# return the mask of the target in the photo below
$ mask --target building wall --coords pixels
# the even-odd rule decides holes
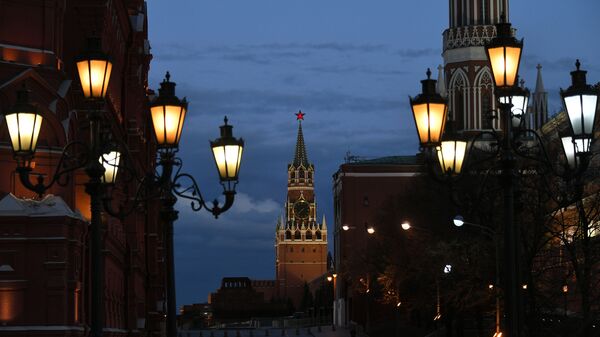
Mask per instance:
[[[334,252],[335,270],[337,274],[335,289],[334,322],[338,325],[346,326],[353,322],[366,325],[368,301],[363,291],[358,290],[364,285],[357,279],[353,279],[349,264],[368,249],[369,237],[365,229],[365,224],[376,225],[376,220],[383,206],[390,198],[402,193],[411,185],[416,183],[416,178],[423,174],[423,167],[416,157],[390,157],[377,160],[342,164],[333,177],[334,211]],[[347,225],[351,228],[346,231],[342,230],[342,225]]]
[[[111,0],[107,1],[87,0],[34,0],[12,1],[0,0],[0,113],[10,108],[15,102],[17,90],[24,84],[31,90],[31,100],[37,104],[44,117],[43,124],[35,160],[35,171],[51,176],[56,168],[62,147],[72,140],[88,141],[89,126],[85,111],[91,108],[84,100],[74,61],[76,56],[85,50],[86,38],[95,35],[101,37],[103,50],[113,59],[113,69],[104,108],[108,123],[103,127],[117,139],[125,140],[133,157],[133,165],[139,174],[151,170],[154,165],[155,153],[147,109],[148,73],[150,62],[146,5],[143,0]],[[158,219],[158,201],[150,201],[143,207],[147,210],[119,219],[104,214],[105,278],[105,324],[114,336],[160,335],[163,316],[164,289],[162,239],[162,228]],[[0,128],[0,193],[12,193],[19,197],[28,198],[36,196],[23,187],[15,173],[16,164],[12,157],[6,126],[2,118]],[[46,192],[62,197],[72,209],[89,218],[89,197],[84,191],[87,178],[83,170],[77,170],[63,186],[56,184]],[[22,307],[29,313],[31,321],[46,322],[37,328],[36,336],[56,334],[56,327],[47,327],[65,323],[52,317],[72,316],[76,301],[68,300],[64,306],[57,306],[52,311],[52,316],[45,316],[34,296],[22,296]],[[87,327],[89,309],[89,254],[87,250],[87,238],[79,238],[85,248],[80,259],[83,268],[78,295],[80,299],[77,309],[81,314],[79,320],[68,324],[78,327],[74,333]],[[28,331],[29,322],[8,320],[0,328],[0,335],[13,336]],[[127,195],[115,194],[114,206],[125,203]],[[87,223],[81,222],[74,225],[82,233],[87,232]],[[70,264],[75,259],[72,255],[67,261],[67,269],[75,267]],[[137,188],[133,180],[128,187],[130,193]],[[119,186],[124,188],[125,182],[121,181]],[[41,253],[36,259],[44,259]]]

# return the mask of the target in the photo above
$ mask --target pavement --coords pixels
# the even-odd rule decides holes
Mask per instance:
[[[178,331],[178,337],[266,337],[278,337],[282,336],[293,337],[351,337],[349,330],[344,328],[337,328],[334,332],[331,326],[322,326],[320,332],[317,327],[303,328],[288,328],[282,331],[282,329],[278,328],[264,329],[266,328],[252,329],[220,329],[198,330]]]

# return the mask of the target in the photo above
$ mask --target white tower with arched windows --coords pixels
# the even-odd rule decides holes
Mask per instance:
[[[447,96],[449,105],[449,116],[457,130],[466,132],[483,130],[495,128],[500,130],[501,122],[498,118],[494,118],[495,101],[491,71],[484,47],[496,34],[496,29],[494,25],[501,21],[502,14],[508,19],[508,0],[449,0],[449,27],[443,34],[443,47],[444,69]]]

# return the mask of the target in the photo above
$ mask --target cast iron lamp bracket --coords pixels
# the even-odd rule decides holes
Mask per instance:
[[[192,175],[185,173],[179,173],[174,177],[172,191],[178,196],[192,201],[190,205],[193,211],[200,211],[203,207],[212,214],[216,219],[222,213],[228,210],[233,204],[236,191],[224,189],[223,194],[225,197],[225,203],[220,206],[217,198],[212,201],[212,207],[209,207],[202,195],[199,186]]]
[[[74,141],[69,143],[62,149],[59,160],[57,164],[54,172],[51,176],[50,181],[46,184],[46,175],[33,172],[32,158],[24,158],[16,157],[18,165],[15,171],[18,173],[21,184],[28,189],[36,193],[40,199],[54,184],[61,186],[66,186],[70,180],[69,176],[71,172],[86,167],[90,161],[89,153],[87,144],[78,141]],[[81,147],[82,151],[76,152],[75,147]],[[34,175],[34,181],[31,180]]]

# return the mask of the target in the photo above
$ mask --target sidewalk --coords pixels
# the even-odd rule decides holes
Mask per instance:
[[[333,331],[331,325],[327,326],[321,326],[321,331],[319,331],[318,327],[302,328],[288,328],[284,330],[277,328],[270,328],[266,329],[262,328],[256,329],[226,329],[198,330],[178,331],[178,337],[261,337],[265,336],[270,337],[278,337],[282,336],[291,337],[350,337],[350,332],[348,329],[337,327],[335,331]]]

